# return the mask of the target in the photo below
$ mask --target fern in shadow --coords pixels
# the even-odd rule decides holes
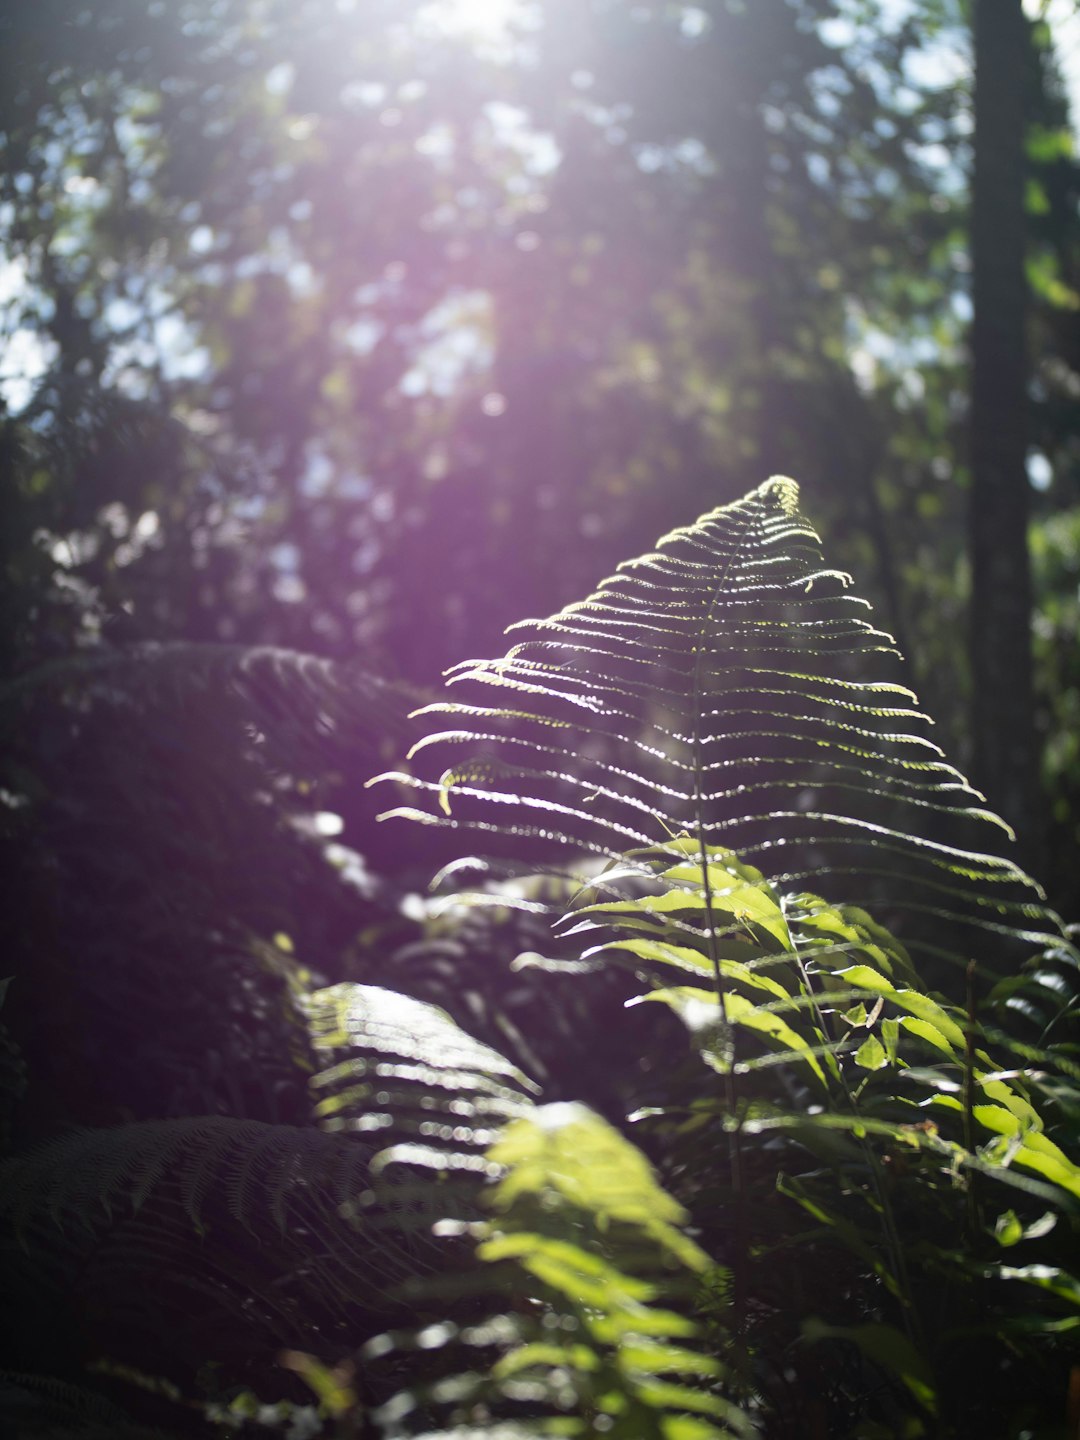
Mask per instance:
[[[377,987],[341,985],[302,996],[317,1070],[312,1079],[323,1130],[215,1116],[142,1122],[109,1129],[75,1131],[0,1164],[0,1215],[7,1224],[5,1310],[12,1331],[39,1345],[41,1333],[68,1334],[76,1356],[54,1353],[54,1360],[76,1363],[103,1353],[128,1365],[151,1367],[167,1355],[171,1374],[190,1393],[201,1365],[211,1358],[235,1377],[267,1384],[267,1367],[282,1348],[353,1349],[378,1328],[414,1313],[404,1282],[442,1269],[454,1247],[432,1235],[432,1224],[449,1213],[479,1214],[476,1193],[489,1169],[483,1153],[503,1123],[529,1110],[531,1082],[504,1058],[467,1035],[436,1007]],[[392,1185],[386,1180],[387,1145],[395,1145],[403,1162]]]

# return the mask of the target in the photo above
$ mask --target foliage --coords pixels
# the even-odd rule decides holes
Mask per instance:
[[[880,659],[897,653],[889,636],[858,615],[866,603],[843,593],[851,577],[825,566],[816,534],[798,513],[795,483],[775,477],[746,498],[662,539],[656,551],[628,565],[589,597],[546,620],[521,622],[522,639],[498,662],[465,662],[452,672],[454,683],[482,687],[474,700],[437,702],[424,712],[449,716],[459,728],[434,732],[413,748],[441,778],[398,773],[391,778],[436,796],[442,812],[417,816],[459,828],[499,829],[498,808],[512,804],[514,836],[585,848],[605,857],[688,830],[703,846],[720,841],[747,859],[767,857],[780,884],[804,882],[886,905],[903,920],[907,943],[944,961],[967,956],[977,940],[963,930],[950,946],[950,927],[971,927],[1030,945],[1048,939],[1037,927],[1059,923],[1041,906],[1039,886],[989,849],[1004,826],[928,736],[929,718],[912,708],[913,693],[890,678]],[[484,703],[491,688],[511,693],[504,703]],[[463,746],[471,752],[461,761],[441,758]]]
[[[0,1414],[28,1436],[542,1434],[853,1436],[1062,1432],[1076,1321],[1076,946],[1052,909],[1077,910],[1075,594],[1077,162],[1065,90],[1045,23],[1027,24],[1027,233],[1036,683],[1052,841],[1041,890],[1014,865],[988,802],[936,750],[913,689],[937,718],[940,746],[970,772],[968,574],[971,87],[968,7],[951,0],[702,0],[702,4],[537,0],[474,23],[465,4],[336,0],[43,0],[0,12],[0,834],[6,886],[0,1088],[8,1358]],[[389,801],[361,783],[407,748],[405,719],[442,665],[491,652],[508,620],[549,613],[660,532],[785,468],[803,475],[837,567],[860,574],[883,622],[855,610],[781,482],[663,540],[578,605],[526,626],[504,660],[464,663],[444,704]],[[428,825],[373,825],[377,806],[417,800]]]
[[[402,728],[402,714],[414,697],[357,669],[286,651],[209,645],[94,647],[40,666],[0,688],[0,731],[3,747],[0,835],[15,904],[5,914],[5,934],[16,980],[8,1000],[32,1074],[30,1133],[42,1133],[57,1123],[110,1124],[132,1114],[145,1118],[222,1111],[271,1120],[306,1119],[304,1080],[289,1060],[292,1036],[288,994],[298,946],[308,969],[324,974],[366,912],[373,924],[388,908],[349,851],[330,847],[314,826],[352,768],[372,768]]]
[[[920,1434],[938,1412],[961,1434],[979,1410],[964,1356],[975,1334],[1000,1345],[1005,1373],[1013,1374],[1015,1314],[999,1300],[1002,1279],[1044,1286],[1068,1302],[1076,1281],[1039,1262],[1003,1267],[985,1237],[1017,1243],[1027,1231],[1013,1206],[1045,1202],[1051,1209],[1028,1216],[1036,1242],[1075,1208],[1080,1173],[1057,1141],[1076,1146],[1075,1118],[1058,1104],[1072,1087],[1077,955],[1031,881],[981,838],[1000,824],[929,742],[910,693],[872,667],[891,639],[854,615],[844,576],[827,568],[789,480],[772,480],[744,500],[706,516],[552,619],[514,627],[525,633],[501,661],[465,663],[450,678],[483,691],[425,708],[457,728],[432,732],[412,752],[436,779],[399,772],[387,777],[431,796],[431,809],[391,811],[457,829],[512,833],[520,850],[536,841],[548,858],[586,851],[607,861],[578,872],[583,891],[560,928],[575,954],[596,964],[620,963],[685,1022],[706,1063],[724,1077],[721,1090],[702,1093],[701,1078],[646,1114],[695,1155],[684,1162],[690,1184],[705,1189],[720,1247],[732,1270],[731,1309],[721,1314],[739,1370],[756,1366],[774,1424],[784,1405],[769,1389],[785,1366],[777,1339],[848,1340],[917,1402],[905,1421],[888,1391],[875,1423]],[[781,1193],[804,1207],[855,1262],[842,1305],[822,1318],[820,1292],[796,1320],[789,1287],[780,1300],[756,1274],[756,1254],[783,1255],[789,1271],[801,1261],[784,1221],[755,1224],[779,1168]],[[827,1411],[830,1435],[867,1421],[879,1403],[802,1378]],[[1037,1311],[1019,1322],[1041,1340],[1073,1327],[1075,1316]],[[873,894],[903,928],[903,947],[850,900]],[[934,964],[954,1004],[924,988],[905,945]],[[995,941],[1048,948],[1018,977]],[[702,1160],[702,1140],[727,1134],[725,1162]],[[985,1391],[986,1424],[1005,1398]],[[833,903],[797,888],[808,881],[832,894]],[[743,856],[771,864],[770,883]]]
[[[918,821],[994,833],[962,776],[926,750],[909,696],[870,668],[888,647],[869,621],[856,620],[788,481],[776,480],[668,538],[580,604],[530,628],[502,662],[470,662],[463,675],[514,693],[506,705],[428,705],[460,727],[416,748],[468,744],[471,754],[421,786],[436,823],[514,839],[510,855],[489,863],[478,910],[459,895],[414,953],[453,926],[503,952],[526,934],[511,917],[562,914],[545,950],[519,954],[515,968],[539,1012],[602,977],[621,978],[583,1030],[534,1022],[527,1041],[552,1073],[604,1027],[623,1029],[641,1053],[593,1096],[587,1065],[560,1077],[580,1095],[550,1104],[523,1066],[427,1000],[371,981],[426,974],[378,953],[393,927],[371,931],[368,979],[321,985],[278,946],[285,1066],[310,1080],[311,1118],[184,1114],[62,1134],[3,1163],[0,1202],[11,1225],[5,1303],[23,1336],[6,1403],[16,1419],[56,1375],[57,1411],[37,1407],[29,1434],[93,1431],[64,1385],[106,1382],[129,1414],[178,1434],[245,1431],[404,1437],[611,1433],[628,1437],[1020,1434],[1062,1421],[1080,1308],[1075,1024],[1077,953],[1045,908],[1009,861],[920,833]],[[273,671],[298,700],[280,710],[298,724],[310,670],[287,663]],[[500,977],[464,973],[489,1020],[501,1010]],[[1023,971],[987,954],[995,941],[1043,949]],[[871,890],[897,926],[895,937],[853,900]],[[60,669],[63,685],[97,685],[97,662]],[[879,825],[861,809],[866,788],[899,818]],[[942,989],[927,987],[912,953],[941,968]],[[958,937],[975,959],[959,970],[946,962]],[[732,761],[745,780],[713,789]]]

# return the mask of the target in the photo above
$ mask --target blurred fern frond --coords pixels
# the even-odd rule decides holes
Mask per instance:
[[[21,1440],[127,1440],[176,1440],[158,1428],[135,1423],[117,1406],[91,1391],[44,1375],[0,1371],[0,1423],[5,1426],[5,1433]]]
[[[379,763],[415,696],[356,667],[273,647],[174,644],[94,648],[41,665],[0,687],[0,837],[12,891],[1,931],[17,979],[13,1025],[41,1082],[33,1099],[56,1113],[38,1117],[37,1134],[56,1121],[108,1125],[128,1114],[147,1117],[222,1111],[297,1122],[305,1113],[304,1078],[291,1062],[288,989],[265,960],[272,937],[283,936],[325,977],[341,974],[340,953],[363,924],[395,912],[352,849],[329,845],[318,827],[319,812],[340,806],[351,776],[358,781]],[[355,846],[366,822],[362,813],[350,815]],[[194,954],[201,956],[199,986],[188,983]]]
[[[756,1432],[747,1412],[724,1396],[725,1371],[692,1315],[694,1294],[714,1266],[686,1231],[687,1213],[659,1184],[643,1153],[586,1106],[562,1103],[538,1108],[512,1121],[486,1154],[497,1178],[486,1199],[494,1217],[468,1226],[489,1273],[476,1279],[488,1308],[465,1324],[437,1320],[423,1330],[384,1335],[367,1346],[369,1358],[414,1357],[408,1383],[374,1413],[380,1434],[392,1440],[415,1436],[515,1440],[544,1435],[610,1434],[644,1440],[734,1440]]]
[[[77,1130],[0,1163],[0,1218],[4,1222],[9,1281],[2,1306],[13,1326],[48,1329],[50,1315],[78,1320],[83,1343],[141,1365],[167,1351],[180,1374],[208,1353],[231,1365],[259,1356],[263,1365],[281,1347],[357,1345],[379,1325],[408,1314],[407,1281],[437,1269],[446,1246],[431,1235],[432,1220],[445,1214],[450,1192],[429,1169],[436,1158],[457,1177],[454,1204],[476,1214],[476,1192],[487,1172],[483,1151],[507,1116],[526,1113],[532,1084],[497,1052],[469,1037],[435,1006],[376,987],[341,984],[305,998],[314,1056],[336,1061],[314,1079],[323,1129],[213,1116],[139,1122],[103,1130]]]
[[[414,688],[388,681],[356,665],[282,647],[176,641],[165,643],[144,642],[121,646],[98,645],[46,662],[0,685],[0,722],[14,723],[15,714],[45,694],[53,704],[61,696],[83,711],[96,703],[137,710],[157,709],[202,696],[220,707],[239,706],[292,770],[315,761],[324,767],[333,748],[364,749],[373,757],[405,736],[405,715],[421,696]]]

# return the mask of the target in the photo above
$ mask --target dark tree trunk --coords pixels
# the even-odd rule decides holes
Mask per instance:
[[[1024,187],[1024,95],[1028,31],[1020,0],[974,0],[975,95],[975,151],[972,222],[974,319],[972,336],[973,388],[971,449],[972,473],[970,536],[972,563],[972,622],[974,775],[994,808],[1016,829],[1026,861],[1035,863],[1039,840],[1030,630],[1031,588],[1027,538],[1029,488],[1025,465],[1027,391]]]

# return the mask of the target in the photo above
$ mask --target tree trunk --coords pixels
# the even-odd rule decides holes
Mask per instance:
[[[972,337],[973,387],[971,450],[972,476],[970,534],[972,565],[972,623],[974,775],[994,808],[1016,829],[1024,859],[1033,864],[1040,839],[1030,633],[1031,589],[1027,536],[1029,488],[1025,466],[1027,397],[1025,235],[1024,205],[1025,157],[1024,94],[1028,31],[1020,0],[974,0],[975,95],[975,150],[972,229],[974,319]]]

